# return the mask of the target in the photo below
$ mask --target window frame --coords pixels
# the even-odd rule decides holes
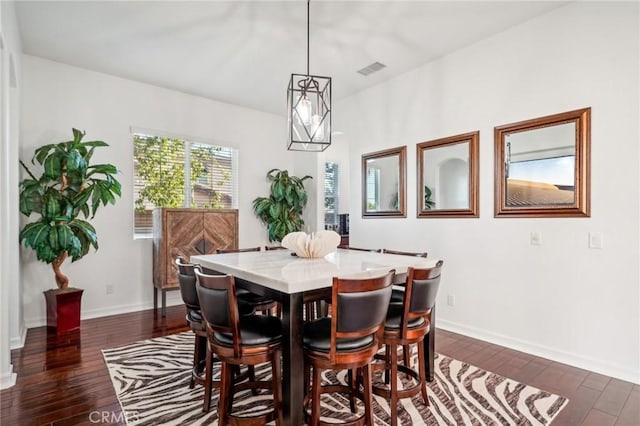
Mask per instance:
[[[191,173],[186,171],[191,169],[191,159],[194,146],[200,146],[205,145],[221,149],[230,156],[229,167],[220,174],[228,172],[230,183],[227,187],[231,189],[220,192],[229,197],[231,202],[218,208],[227,209],[237,209],[238,203],[238,181],[239,153],[237,149],[214,140],[206,140],[189,136],[169,133],[161,131],[131,127],[131,131],[133,170],[132,188],[133,196],[133,239],[153,239],[153,227],[137,226],[137,213],[136,201],[138,198],[140,181],[145,181],[138,174],[137,158],[135,153],[136,141],[136,136],[142,136],[152,138],[163,138],[177,140],[184,143],[182,164],[184,164],[183,202],[181,206],[166,206],[167,207],[188,208],[192,207],[205,208],[214,208],[194,205],[197,201],[193,195],[195,185],[203,185],[199,181],[200,177],[191,180]],[[213,172],[208,172],[205,176],[209,181],[216,176]],[[153,209],[164,206],[154,206],[145,210],[151,216]],[[211,190],[217,187],[212,185]],[[153,204],[148,202],[145,204]]]

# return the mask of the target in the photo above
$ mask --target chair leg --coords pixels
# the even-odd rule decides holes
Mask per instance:
[[[255,374],[255,367],[252,365],[248,365],[248,375],[249,381],[254,382],[256,381]],[[251,389],[251,392],[253,396],[258,395],[258,390],[256,389]]]
[[[386,344],[385,349],[384,364],[384,382],[385,384],[389,384],[390,378],[390,374],[389,370],[390,366],[389,362],[390,356],[390,346]]]
[[[418,342],[417,347],[418,345],[418,353],[419,375],[420,383],[421,387],[421,391],[424,402],[427,407],[429,404],[426,382],[427,384],[426,370],[425,355],[423,342]]]
[[[311,426],[318,426],[320,418],[320,409],[321,387],[321,370],[318,366],[314,366],[313,369],[312,396],[311,400],[312,406]]]
[[[404,366],[406,367],[410,367],[410,362],[411,350],[410,345],[405,345],[403,346]]]
[[[281,387],[281,372],[280,351],[275,350],[272,356],[271,360],[272,376],[273,404],[276,417],[276,426],[281,426],[283,423],[283,415],[281,405],[282,398]]]
[[[370,426],[374,426],[373,413],[372,383],[371,368],[371,364],[367,364],[362,368],[364,387],[365,423],[365,424]]]
[[[193,375],[199,365],[200,359],[201,343],[200,336],[196,335],[195,336],[194,343],[194,347],[193,366],[192,373],[189,385],[189,389],[193,389],[195,385],[195,380],[194,375]]]
[[[221,362],[221,380],[218,407],[218,426],[226,426],[228,422],[228,414],[229,400],[232,396],[229,392],[233,384],[233,380],[231,376],[231,370],[230,365],[225,362]]]
[[[348,372],[348,381],[350,386],[352,390],[349,395],[350,403],[350,408],[352,413],[356,413],[356,400],[355,391],[357,388],[357,373],[355,369],[349,369]]]
[[[391,348],[390,352],[391,358],[391,375],[390,390],[391,426],[397,426],[397,420],[398,412],[397,414],[398,394],[398,370],[397,365],[398,359],[398,349],[396,345],[389,345]]]
[[[209,412],[211,403],[212,383],[213,368],[212,366],[213,356],[207,344],[206,354],[205,369],[204,391],[204,395],[203,412]]]

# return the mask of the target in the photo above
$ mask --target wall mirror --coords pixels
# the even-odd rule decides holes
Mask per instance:
[[[501,126],[495,128],[495,216],[554,217],[589,217],[590,210],[590,107],[572,111]]]
[[[478,151],[479,131],[469,133],[421,143],[417,145],[417,163],[418,179],[417,198],[418,217],[478,217]]]
[[[406,217],[406,146],[371,153],[362,155],[362,217]]]

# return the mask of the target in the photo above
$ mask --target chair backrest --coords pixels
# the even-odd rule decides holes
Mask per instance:
[[[347,246],[343,248],[345,248],[349,250],[363,251],[372,252],[381,252],[381,250],[379,249],[374,249],[360,248],[349,246]]]
[[[238,249],[216,249],[216,253],[218,254],[225,253],[230,253],[251,252],[257,252],[261,251],[261,247],[259,245],[258,247],[254,247]]]
[[[416,257],[427,258],[428,254],[427,252],[411,252],[399,251],[387,249],[382,249],[382,253],[392,254],[410,256]]]
[[[199,266],[186,261],[181,257],[176,258],[176,263],[178,270],[178,279],[181,296],[187,308],[191,310],[199,310],[200,308],[199,300],[196,288],[196,281],[195,270],[199,268]]]
[[[443,261],[439,260],[434,267],[426,268],[417,268],[409,267],[407,273],[405,296],[401,329],[403,334],[406,334],[408,319],[420,316],[425,316],[429,314],[435,303],[439,286]]]
[[[235,281],[233,275],[214,275],[206,274],[196,269],[195,273],[197,280],[197,291],[200,302],[200,308],[202,316],[205,321],[208,333],[216,332],[232,334],[234,343],[234,352],[237,357],[241,352],[240,343],[239,314],[236,293]]]
[[[330,360],[335,360],[336,343],[337,339],[344,338],[365,337],[378,333],[384,324],[392,290],[391,286],[396,272],[392,270],[383,275],[371,278],[344,278],[334,277],[332,291],[332,321]]]

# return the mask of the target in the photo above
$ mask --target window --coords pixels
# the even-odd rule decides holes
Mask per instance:
[[[339,222],[338,216],[339,212],[339,169],[338,164],[329,162],[325,163],[324,182],[324,193],[325,199],[324,204],[325,218],[324,220],[326,229],[338,230]]]
[[[159,207],[236,208],[237,193],[235,176],[237,168],[237,152],[233,149],[200,142],[194,142],[176,137],[169,137],[138,133],[133,133],[134,151],[134,237],[143,237],[152,235],[152,209]]]
[[[367,210],[379,210],[380,208],[379,190],[380,184],[380,169],[371,167],[367,169],[366,183],[367,189],[366,194]]]

